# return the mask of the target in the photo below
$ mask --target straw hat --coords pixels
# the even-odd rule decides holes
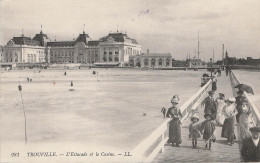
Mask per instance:
[[[190,117],[191,119],[191,120],[195,118],[196,119],[199,121],[199,117],[196,115],[194,115]]]
[[[233,103],[237,100],[234,98],[229,98],[226,100],[224,101],[227,102]]]
[[[172,99],[171,98],[171,103],[177,103],[178,104],[180,100],[178,96],[179,95],[174,95]]]
[[[207,113],[205,114],[204,115],[205,120],[207,116],[210,116],[212,121],[213,117],[211,114]]]
[[[254,127],[253,127],[249,129],[251,132],[260,132],[260,127],[258,126]]]
[[[213,95],[214,93],[214,91],[209,91],[208,93],[209,95]]]
[[[248,101],[244,96],[241,100],[241,102],[245,102],[248,103]]]
[[[225,94],[223,93],[219,93],[219,96],[221,96],[225,97]]]

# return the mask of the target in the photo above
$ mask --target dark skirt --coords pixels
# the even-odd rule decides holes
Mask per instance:
[[[179,119],[175,118],[171,120],[169,124],[170,124],[169,127],[169,143],[173,143],[180,144],[182,143],[181,136],[181,130],[180,123]]]
[[[234,141],[232,140],[236,139],[234,131],[235,129],[235,117],[231,118],[229,118],[225,119],[222,130],[221,137],[227,138],[229,141]]]

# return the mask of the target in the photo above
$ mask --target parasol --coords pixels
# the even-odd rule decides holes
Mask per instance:
[[[254,91],[253,91],[252,87],[245,84],[239,84],[234,87],[235,88],[236,88],[240,90],[244,91],[248,93],[250,93],[254,95]]]

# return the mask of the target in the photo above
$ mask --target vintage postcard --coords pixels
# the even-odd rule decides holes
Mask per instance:
[[[189,162],[260,162],[260,112],[260,72],[260,1],[256,0],[221,0],[217,1],[207,0],[102,0],[0,0],[0,163],[138,163],[149,162],[156,163]]]

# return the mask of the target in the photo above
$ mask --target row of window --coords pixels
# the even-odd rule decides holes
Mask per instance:
[[[73,54],[68,54],[70,55],[64,54],[66,55],[62,54],[52,54],[49,56],[55,56],[53,57],[60,56],[73,56]]]
[[[146,60],[144,63],[145,66],[148,66],[149,64],[148,60],[147,62]],[[153,66],[157,65],[156,64],[156,62],[152,61],[151,64]],[[161,66],[163,65],[163,62],[158,62],[158,65]],[[169,66],[169,62],[166,62],[166,66]]]
[[[27,62],[36,63],[36,54],[27,54]]]
[[[112,55],[112,51],[109,51],[108,53],[109,55]],[[116,55],[120,53],[117,51],[115,51],[114,54],[116,54]],[[104,55],[106,55],[107,53],[106,51],[104,51]]]
[[[119,48],[106,47],[104,47],[104,51],[108,51],[106,50],[111,51],[115,50],[113,51],[119,51]]]
[[[92,51],[88,51],[89,56],[90,54],[94,55],[92,54],[98,54],[98,50],[93,51],[92,49]]]
[[[107,57],[103,57],[103,61],[105,62],[109,61],[110,62],[114,61],[113,60],[112,56],[111,58],[110,56],[107,60]],[[117,58],[116,56],[114,59],[115,62],[118,62],[119,60],[118,56]]]
[[[51,50],[50,53],[50,55],[54,55],[52,54],[57,55],[63,55],[65,52],[65,55],[73,55],[74,53],[74,51],[69,50],[71,51],[67,51],[59,50],[60,51],[56,50]]]
[[[145,66],[148,66],[149,65],[149,61],[146,59],[143,61]],[[152,59],[151,61],[151,65],[154,66],[156,65],[156,60]],[[159,60],[158,63],[159,66],[162,66],[163,65],[163,61],[161,60]],[[167,67],[168,66],[169,66],[170,63],[168,59],[165,63]],[[134,65],[134,61],[132,60],[130,60],[130,65],[133,66]],[[136,62],[139,63],[141,62]]]

